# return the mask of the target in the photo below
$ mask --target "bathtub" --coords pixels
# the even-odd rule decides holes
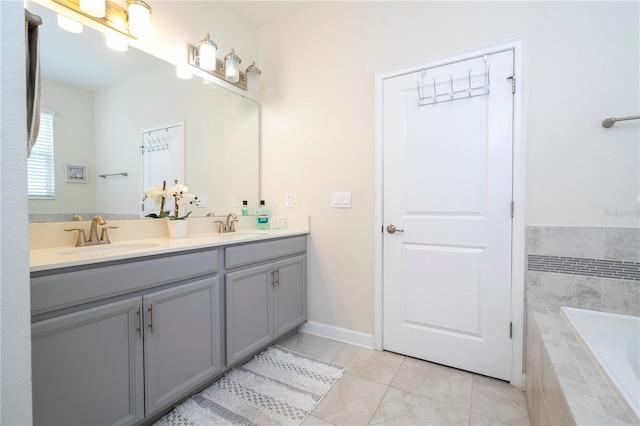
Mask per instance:
[[[627,404],[629,409],[636,414],[636,418],[640,417],[640,317],[629,316],[567,307],[562,307],[562,312],[573,330],[582,342],[587,346],[610,381]]]

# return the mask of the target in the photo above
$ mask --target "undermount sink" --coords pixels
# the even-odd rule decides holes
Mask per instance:
[[[115,244],[101,245],[78,247],[73,248],[61,251],[56,254],[63,255],[71,255],[94,254],[111,254],[123,251],[127,251],[138,248],[150,248],[159,246],[161,244],[155,243],[132,243],[128,244]]]

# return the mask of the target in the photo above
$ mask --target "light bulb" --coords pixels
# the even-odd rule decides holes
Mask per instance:
[[[234,49],[232,49],[231,53],[225,56],[225,78],[230,82],[234,83],[239,81],[239,64],[241,63],[241,59],[236,55]]]
[[[260,80],[261,70],[255,66],[255,60],[245,71],[247,78],[247,90],[253,93],[258,93],[260,88]]]
[[[138,38],[144,37],[150,33],[151,23],[151,8],[143,0],[127,0],[129,27],[129,32],[133,35]]]
[[[207,33],[205,38],[199,42],[199,47],[198,51],[199,61],[199,66],[204,70],[208,71],[212,71],[216,69],[216,60],[217,46],[210,38],[209,32]]]
[[[82,11],[91,16],[101,18],[105,17],[106,13],[106,0],[80,0],[79,4]]]
[[[80,23],[63,15],[57,14],[57,23],[60,28],[66,31],[73,33],[82,33],[83,29],[83,25]]]

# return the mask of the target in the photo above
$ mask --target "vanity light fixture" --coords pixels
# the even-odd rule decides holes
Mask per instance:
[[[129,32],[139,39],[149,34],[151,26],[151,8],[148,4],[141,0],[127,0],[128,20]]]
[[[85,18],[84,20],[79,19],[79,21],[89,25],[89,23],[85,22],[87,18],[103,27],[100,31],[104,33],[116,33],[130,39],[135,40],[146,35],[150,32],[151,20],[150,16],[151,12],[149,5],[142,0],[127,0],[125,9],[114,2],[102,0],[50,0],[59,5],[73,12],[70,14],[62,13],[71,20],[75,20],[78,14]],[[95,9],[103,5],[105,11],[102,16],[98,16],[99,12]],[[96,3],[90,8],[91,2]]]
[[[57,14],[57,23],[60,28],[66,31],[73,33],[82,33],[83,29],[83,25],[80,23],[63,15]]]
[[[233,48],[230,53],[225,56],[225,77],[227,81],[234,83],[238,82],[240,79],[240,74],[239,65],[241,62],[241,58],[235,54],[235,50]]]
[[[260,88],[260,79],[261,71],[255,64],[254,60],[251,65],[247,68],[245,72],[247,77],[247,87],[249,91],[254,93],[258,93]]]
[[[198,56],[197,60],[200,68],[206,71],[212,71],[216,69],[217,65],[216,55],[217,49],[217,45],[210,39],[210,35],[211,34],[207,33],[205,38],[199,42],[198,52]]]
[[[247,73],[241,71],[239,67],[241,60],[233,48],[229,54],[225,56],[224,61],[206,52],[210,43],[217,47],[210,39],[210,35],[208,33],[205,38],[199,42],[198,47],[187,42],[187,64],[191,66],[190,73],[195,70],[199,70],[217,78],[225,81],[243,90],[247,90],[248,78],[250,74],[255,78],[260,75],[261,71],[255,66],[255,62],[247,69]],[[213,62],[215,57],[215,67]],[[211,59],[211,63],[206,62]],[[258,89],[251,89],[257,91]]]
[[[79,3],[80,9],[85,13],[93,17],[100,18],[104,18],[106,15],[106,0],[80,0]]]

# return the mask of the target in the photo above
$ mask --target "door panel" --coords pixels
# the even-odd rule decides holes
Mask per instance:
[[[32,329],[33,410],[35,425],[130,425],[139,423],[144,417],[143,343],[139,333],[139,310],[141,306],[141,297],[135,297],[113,303],[34,323]]]
[[[406,322],[417,324],[427,328],[471,335],[479,335],[479,311],[478,300],[482,279],[481,265],[482,261],[482,250],[474,248],[447,247],[407,244],[405,256],[407,260],[407,278],[412,282],[407,282],[405,300]],[[425,278],[424,270],[429,271],[429,277],[442,277],[432,285],[423,285]],[[453,308],[458,315],[450,315]]]
[[[407,213],[430,214],[472,214],[481,215],[485,206],[486,166],[486,146],[477,143],[475,135],[486,134],[486,105],[480,97],[434,105],[415,107],[415,102],[410,95],[407,100],[410,104],[407,109],[407,123],[420,123],[420,126],[408,126],[407,139],[413,142],[407,146],[406,193]],[[422,193],[427,182],[437,182],[441,184],[429,186],[429,197],[415,197],[409,195]],[[465,123],[461,123],[461,117],[465,117]],[[435,138],[439,143],[430,143]]]
[[[306,271],[306,256],[303,255],[275,263],[274,268],[276,276],[276,291],[274,297],[274,328],[275,338],[277,338],[301,324],[306,320],[307,314]]]
[[[147,317],[145,334],[146,404],[147,417],[182,397],[190,390],[223,370],[221,358],[221,326],[220,281],[218,277],[210,277],[177,287],[155,292],[144,296],[143,300]]]
[[[509,77],[513,75],[513,50],[489,55],[490,94],[421,106],[417,102],[416,82],[423,79],[420,71],[391,78],[384,81],[384,222],[404,231],[384,235],[383,246],[384,267],[383,278],[383,348],[412,356],[507,380],[511,373],[511,350],[509,336],[511,277],[512,126],[513,102]],[[476,58],[426,70],[427,81],[434,79],[437,93],[445,93],[452,85],[456,91],[465,79],[455,77],[484,73],[484,58]]]
[[[226,319],[227,365],[230,366],[247,357],[266,345],[272,340],[274,335],[273,327],[273,292],[273,271],[272,264],[249,268],[226,274]]]

